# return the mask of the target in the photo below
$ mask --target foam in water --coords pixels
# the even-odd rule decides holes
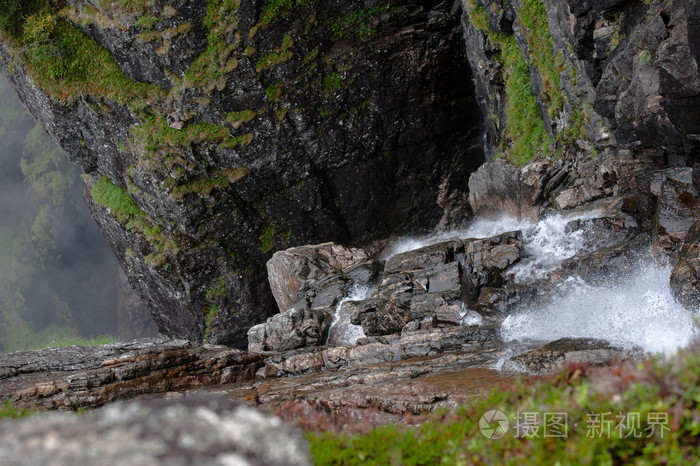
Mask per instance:
[[[350,322],[351,318],[350,312],[343,308],[343,304],[349,301],[359,301],[364,300],[370,297],[376,288],[366,285],[359,285],[355,284],[350,290],[349,295],[338,302],[329,330],[326,344],[337,346],[355,346],[358,339],[366,336],[361,325],[354,325]]]
[[[651,353],[663,352],[669,353],[689,344],[696,332],[693,316],[673,299],[669,285],[670,266],[650,263],[641,264],[637,272],[616,283],[594,287],[578,279],[571,279],[561,285],[560,291],[551,302],[539,309],[526,310],[510,316],[503,322],[501,331],[504,341],[516,340],[520,342],[530,340],[551,341],[565,337],[584,337],[604,339],[624,347],[639,347]]]
[[[610,277],[605,286],[592,286],[575,276],[560,285],[559,291],[552,300],[538,308],[522,310],[503,321],[502,334],[504,341],[551,341],[565,337],[582,337],[606,339],[612,343],[626,347],[640,347],[649,352],[670,352],[687,345],[697,332],[693,315],[676,302],[669,287],[670,267],[649,262],[639,264],[636,272],[621,280]],[[432,235],[421,238],[408,238],[394,245],[386,257],[424,247],[442,241],[460,238],[486,238],[510,231],[519,230],[523,232],[523,259],[509,270],[515,282],[524,282],[545,278],[565,260],[594,249],[595,245],[588,234],[590,226],[583,221],[578,229],[566,230],[572,220],[595,218],[594,213],[578,217],[550,216],[536,223],[506,217],[496,220],[477,220],[465,229]]]

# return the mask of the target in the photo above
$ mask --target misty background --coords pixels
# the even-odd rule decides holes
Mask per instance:
[[[0,76],[0,351],[12,351],[75,343],[100,336],[116,340],[128,340],[136,337],[157,335],[157,329],[141,302],[129,286],[104,238],[92,219],[85,199],[79,170],[55,144],[18,99],[5,76]]]

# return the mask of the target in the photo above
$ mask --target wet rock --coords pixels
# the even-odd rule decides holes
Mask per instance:
[[[619,245],[608,247],[604,247],[594,252],[563,261],[560,268],[562,273],[558,278],[564,278],[561,276],[575,276],[593,284],[604,284],[624,277],[638,270],[638,263],[643,254],[649,252],[651,245],[651,240],[645,233],[636,238]]]
[[[11,399],[15,406],[39,409],[74,409],[80,407],[96,407],[112,401],[218,384],[251,379],[262,364],[264,357],[221,346],[196,344],[192,342],[155,339],[145,339],[132,342],[95,346],[76,346],[29,352],[19,352],[0,355],[0,399]]]
[[[345,274],[352,270],[359,277],[367,278],[365,270],[371,267],[368,263],[368,258],[363,250],[355,248],[349,248],[333,243],[326,243],[318,245],[297,247],[275,253],[267,264],[268,278],[272,292],[277,302],[280,312],[286,311],[294,304],[302,300],[307,300],[310,308],[328,307],[335,304],[338,299],[346,294],[348,279]]]
[[[11,466],[38,465],[62,465],[85,466],[97,464],[123,465],[146,464],[155,466],[176,464],[186,466],[233,464],[242,465],[311,465],[308,447],[300,432],[281,422],[279,418],[230,399],[201,395],[177,400],[148,400],[114,404],[106,408],[81,414],[57,413],[37,415],[24,419],[0,423],[0,456],[4,465]]]
[[[270,351],[282,351],[309,346],[323,345],[327,336],[331,320],[328,310],[308,309],[292,309],[269,318],[265,323],[256,325],[248,331],[249,351],[253,352]]]
[[[679,259],[677,264],[673,270],[670,279],[670,286],[675,298],[690,310],[695,312],[700,306],[700,222],[696,222],[690,228],[682,244],[679,254]]]
[[[403,291],[398,292],[388,300],[378,299],[370,299],[359,303],[351,318],[351,323],[355,325],[361,325],[365,334],[369,336],[390,334],[400,331],[403,326],[411,320],[408,310],[410,301],[412,288],[406,290],[404,287]]]
[[[498,326],[470,326],[436,329],[429,331],[403,332],[401,336],[401,358],[404,359],[432,355],[449,351],[467,351],[474,352],[486,349],[493,349],[501,346],[500,331]]]
[[[470,309],[472,309],[479,313],[485,320],[492,322],[499,322],[513,312],[516,307],[523,306],[527,306],[534,301],[537,296],[538,292],[535,287],[515,284],[507,284],[502,287],[482,287],[475,301],[470,305]]]
[[[567,364],[576,363],[586,363],[593,366],[608,366],[631,358],[639,352],[613,347],[608,341],[585,338],[562,338],[521,355],[513,356],[511,360],[523,364],[528,370],[538,373],[550,373],[562,370]]]

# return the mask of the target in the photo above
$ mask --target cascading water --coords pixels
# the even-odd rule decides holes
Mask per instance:
[[[521,310],[506,318],[502,325],[502,340],[511,343],[512,349],[524,347],[523,343],[538,341],[551,341],[565,337],[583,337],[604,339],[623,347],[638,347],[649,352],[671,352],[688,344],[697,332],[693,316],[673,298],[669,285],[670,266],[647,261],[637,264],[635,272],[623,277],[598,277],[603,284],[594,286],[577,277],[571,277],[559,285],[554,295],[537,306]],[[478,220],[465,229],[418,238],[405,239],[391,248],[388,257],[451,239],[460,238],[484,238],[515,230],[523,231],[523,259],[508,271],[515,283],[525,283],[545,278],[560,266],[564,260],[592,251],[595,247],[585,220],[596,217],[591,213],[578,217],[550,216],[538,222],[522,221],[507,217],[497,220]],[[580,228],[570,228],[573,220],[582,220]]]
[[[358,339],[366,336],[364,333],[362,326],[351,324],[351,313],[342,307],[347,302],[364,300],[370,297],[377,287],[367,285],[361,285],[355,284],[351,288],[347,297],[343,298],[337,303],[335,312],[330,326],[326,343],[335,346],[355,346]]]

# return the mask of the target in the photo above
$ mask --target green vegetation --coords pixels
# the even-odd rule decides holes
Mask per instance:
[[[260,28],[265,29],[274,21],[288,16],[293,11],[298,8],[307,7],[314,4],[319,0],[269,0],[262,12],[255,28]]]
[[[432,416],[429,421],[413,427],[389,425],[375,428],[363,434],[340,431],[321,431],[333,427],[326,424],[321,413],[316,425],[306,425],[317,431],[308,434],[315,465],[345,464],[406,464],[423,465],[443,463],[456,464],[687,464],[696,460],[700,454],[700,356],[697,348],[670,361],[660,358],[650,362],[590,375],[590,370],[583,365],[575,366],[552,378],[518,382],[513,386],[497,389],[454,412],[445,412]],[[495,408],[508,416],[509,429],[502,438],[492,439],[480,433],[479,420],[483,414]],[[544,436],[544,414],[566,415],[565,423],[549,424],[549,436]],[[538,425],[537,429],[523,430],[527,422],[527,413],[537,413],[536,421],[530,420],[530,426]]]
[[[234,128],[234,129],[238,129],[241,125],[250,121],[254,119],[257,114],[254,110],[244,110],[240,111],[229,112],[226,117],[226,121],[230,123]]]
[[[283,92],[284,87],[284,83],[271,83],[266,89],[266,98],[271,102],[278,102]]]
[[[0,420],[5,419],[15,419],[29,416],[30,415],[35,413],[30,410],[22,408],[17,408],[13,405],[12,401],[8,399],[0,405]]]
[[[0,0],[0,30],[17,39],[21,38],[23,31],[23,26],[27,17],[39,11],[46,4],[45,0],[24,0],[20,1],[14,0]]]
[[[343,80],[340,74],[336,72],[329,74],[324,77],[323,86],[324,94],[328,96],[333,94],[339,90],[343,88]]]
[[[288,61],[293,57],[293,53],[290,49],[293,45],[293,41],[288,34],[284,36],[281,46],[269,53],[262,56],[256,60],[256,71],[259,72],[273,68],[277,65]]]
[[[171,196],[176,199],[182,199],[189,194],[198,194],[204,196],[209,196],[214,189],[225,189],[251,172],[247,168],[238,168],[236,169],[229,169],[219,170],[209,177],[203,177],[174,187],[171,192]]]
[[[115,217],[125,219],[128,217],[145,215],[142,209],[134,202],[126,191],[113,183],[108,177],[104,176],[91,188],[91,195],[95,202],[110,209]]]
[[[646,50],[642,50],[639,54],[639,63],[645,65],[652,65],[653,61],[652,56],[650,51],[645,49]]]
[[[353,36],[362,39],[368,38],[376,34],[376,30],[369,25],[371,20],[390,10],[390,5],[387,1],[387,4],[369,9],[359,9],[343,16],[332,18],[326,21],[326,24],[330,26],[333,40],[339,40],[349,38]]]
[[[529,50],[529,57],[538,70],[542,81],[542,94],[549,107],[549,118],[554,118],[563,107],[563,97],[560,88],[560,75],[564,68],[556,64],[553,48],[553,40],[550,32],[546,8],[542,0],[523,0],[518,11],[520,20],[525,28]]]
[[[206,92],[211,92],[215,89],[222,91],[226,85],[226,74],[237,68],[238,62],[233,53],[238,47],[238,41],[235,36],[238,25],[238,10],[241,0],[209,0],[204,24],[208,29],[207,37],[208,41],[207,49],[199,55],[185,73],[187,81],[200,87]]]
[[[271,224],[268,224],[263,230],[259,237],[259,249],[264,252],[270,252],[274,250],[275,246],[274,242],[276,231],[275,227]]]

